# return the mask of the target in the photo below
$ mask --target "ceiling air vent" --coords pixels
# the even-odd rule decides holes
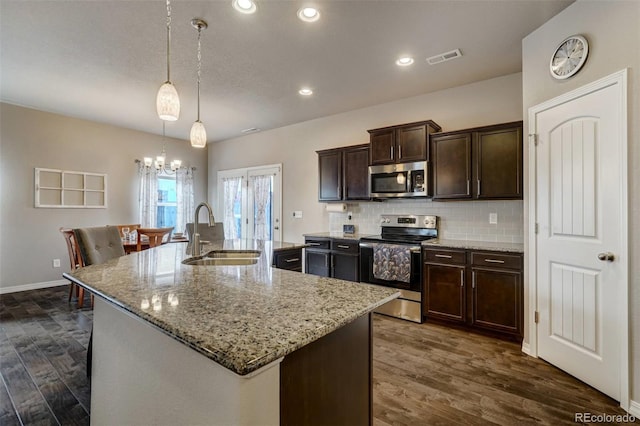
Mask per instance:
[[[241,130],[241,133],[245,134],[249,133],[253,133],[258,132],[262,129],[253,127],[251,128],[249,128]]]
[[[443,62],[458,58],[462,56],[460,49],[457,49],[437,55],[427,58],[427,62],[431,65],[434,65]]]

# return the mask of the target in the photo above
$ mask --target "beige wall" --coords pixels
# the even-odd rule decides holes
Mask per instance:
[[[498,78],[336,115],[309,121],[269,131],[254,134],[209,145],[209,201],[217,205],[217,171],[222,170],[275,163],[283,163],[283,241],[302,242],[304,233],[328,231],[330,227],[329,214],[324,210],[325,203],[318,203],[318,174],[316,150],[365,143],[369,140],[368,129],[428,119],[435,120],[445,131],[518,120],[522,119],[521,74],[517,73]],[[303,210],[303,219],[293,219],[292,215],[295,210]],[[390,201],[378,204],[381,211],[395,202]],[[221,216],[218,210],[215,217]]]
[[[60,280],[62,273],[70,268],[65,242],[58,230],[61,226],[68,227],[97,226],[122,223],[136,223],[138,215],[137,206],[138,192],[136,159],[158,155],[162,149],[162,137],[140,132],[15,106],[2,103],[0,112],[0,236],[0,289],[6,291],[7,287]],[[34,171],[36,167],[103,173],[108,174],[108,209],[64,209],[34,208]],[[196,201],[204,200],[207,192],[207,151],[192,149],[187,140],[168,139],[166,149],[168,158],[180,158],[184,164],[197,167],[194,183]],[[62,267],[53,269],[52,259],[60,258]]]
[[[523,40],[523,110],[526,130],[528,109],[533,106],[625,68],[629,68],[628,95],[629,105],[628,160],[629,206],[630,277],[631,347],[632,400],[640,402],[640,314],[640,86],[640,55],[638,47],[640,40],[640,1],[577,1]],[[549,75],[548,64],[551,53],[564,38],[574,34],[584,34],[589,42],[589,57],[583,69],[575,76],[565,81],[556,81]],[[525,192],[525,222],[527,219],[527,195]]]

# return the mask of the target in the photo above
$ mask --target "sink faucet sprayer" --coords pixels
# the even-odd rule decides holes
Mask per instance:
[[[192,240],[192,256],[201,256],[200,234],[198,233],[199,217],[199,212],[200,208],[204,206],[208,211],[208,219],[209,223],[208,226],[211,227],[215,226],[215,222],[211,206],[206,202],[202,202],[195,208],[194,225],[194,231]]]

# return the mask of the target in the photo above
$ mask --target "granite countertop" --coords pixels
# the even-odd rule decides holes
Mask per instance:
[[[440,247],[455,248],[479,250],[483,250],[518,253],[524,253],[524,243],[493,242],[475,241],[443,239],[439,238],[422,242],[422,247]]]
[[[226,240],[214,242],[203,247],[203,253],[217,249],[234,250],[256,249],[262,252],[257,264],[242,266],[187,266],[180,262],[187,257],[185,253],[186,243],[168,244],[117,258],[103,264],[88,266],[62,275],[89,290],[96,295],[154,325],[165,333],[239,375],[246,375],[330,333],[398,296],[397,290],[369,284],[362,284],[271,268],[272,250],[298,247],[302,245],[249,240]],[[157,298],[161,301],[155,307],[152,301]]]
[[[340,231],[333,231],[329,232],[310,233],[302,235],[305,237],[309,237],[332,238],[339,239],[354,240],[358,240],[369,235],[367,234],[365,235],[357,233],[353,234],[347,234]]]

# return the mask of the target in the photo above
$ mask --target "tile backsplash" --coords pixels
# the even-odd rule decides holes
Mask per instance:
[[[346,213],[329,212],[330,231],[341,232],[343,224],[355,224],[358,234],[380,234],[380,216],[384,214],[400,214],[435,215],[439,217],[439,235],[443,238],[460,240],[523,243],[523,200],[495,201],[463,201],[437,202],[421,200],[390,200],[381,202],[368,202],[348,204]],[[497,224],[489,224],[489,213],[497,213]],[[348,212],[352,212],[352,219],[348,220]]]

